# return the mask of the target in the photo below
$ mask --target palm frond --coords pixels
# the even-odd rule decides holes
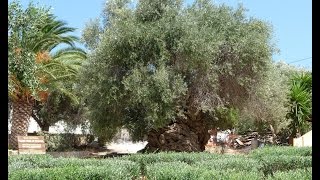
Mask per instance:
[[[85,60],[87,57],[86,53],[83,49],[74,47],[69,47],[67,48],[61,49],[52,54],[51,53],[51,57],[54,59],[62,59],[60,58],[66,59],[62,56],[70,56],[70,55],[75,57],[79,57],[77,59],[81,60]]]

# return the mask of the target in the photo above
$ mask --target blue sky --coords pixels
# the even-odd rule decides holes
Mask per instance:
[[[247,15],[255,17],[264,20],[272,24],[274,32],[274,41],[280,50],[280,53],[273,56],[273,60],[276,61],[282,60],[293,65],[304,67],[308,69],[312,68],[312,0],[215,0],[213,1],[220,4],[223,3],[235,7],[241,2],[248,10]],[[32,1],[38,3],[41,5],[49,6],[53,7],[52,11],[58,18],[67,22],[72,27],[78,28],[75,35],[80,36],[85,23],[91,18],[95,18],[101,15],[102,10],[105,0],[36,0]],[[19,0],[25,6],[31,1],[29,0]],[[188,3],[194,0],[187,0]],[[299,62],[291,63],[300,60]]]

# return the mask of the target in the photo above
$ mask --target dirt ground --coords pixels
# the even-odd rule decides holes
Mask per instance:
[[[112,143],[106,144],[106,149],[98,152],[94,150],[90,149],[83,151],[78,151],[58,152],[47,152],[47,154],[49,154],[55,157],[78,157],[76,158],[102,157],[110,155],[116,156],[115,155],[129,154],[133,154],[140,150],[144,148],[147,143],[148,142],[139,142],[135,143],[131,142],[124,142],[122,143]]]
[[[122,143],[110,143],[106,145],[106,149],[102,151],[96,151],[88,149],[89,150],[79,151],[57,152],[47,152],[47,154],[49,154],[53,156],[54,157],[73,157],[80,158],[101,157],[105,157],[109,155],[118,155],[133,154],[140,150],[144,148],[147,143],[148,142],[140,142],[136,143],[128,142],[124,142]],[[206,146],[205,152],[206,151],[211,153],[226,154],[234,154],[232,155],[241,154],[247,154],[251,151],[251,146],[240,149],[223,148],[220,146]],[[10,155],[14,155],[18,154],[17,152],[13,153],[9,152]]]

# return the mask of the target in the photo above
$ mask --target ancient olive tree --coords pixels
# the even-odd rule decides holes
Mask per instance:
[[[209,137],[208,128],[220,120],[214,118],[217,107],[231,107],[238,108],[248,99],[250,91],[255,88],[271,62],[271,58],[274,48],[271,42],[271,33],[270,26],[261,20],[246,17],[244,8],[240,6],[236,10],[224,5],[216,5],[207,0],[195,1],[192,5],[185,7],[182,1],[176,0],[154,1],[150,0],[140,1],[135,4],[131,4],[124,0],[117,0],[106,3],[102,27],[87,25],[84,35],[92,49],[87,62],[82,71],[81,92],[85,97],[90,113],[89,117],[92,127],[96,133],[109,139],[122,127],[128,128],[136,141],[146,136],[148,143],[147,150],[203,151]]]

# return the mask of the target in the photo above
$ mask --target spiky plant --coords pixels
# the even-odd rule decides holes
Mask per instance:
[[[292,130],[292,137],[296,137],[297,132],[298,133],[302,135],[302,134],[306,133],[309,127],[309,122],[307,121],[311,118],[312,112],[312,77],[311,73],[307,72],[303,72],[305,73],[294,75],[291,81],[291,87],[289,96],[290,100],[290,110],[287,115],[288,118],[291,119],[290,127]]]

